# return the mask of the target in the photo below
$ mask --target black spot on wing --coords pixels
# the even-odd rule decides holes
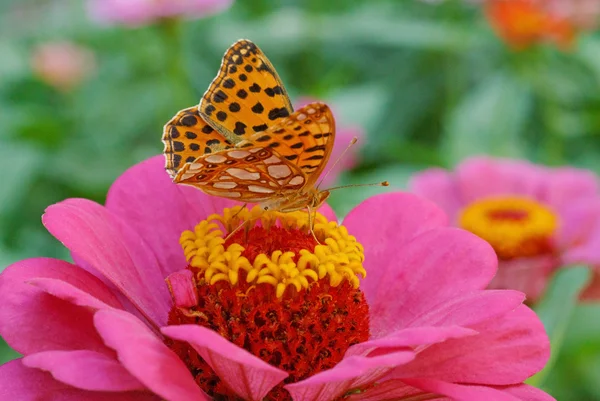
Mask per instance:
[[[257,142],[265,142],[270,140],[272,138],[268,135],[264,135],[260,137],[255,140]]]
[[[182,118],[181,117],[180,123],[185,126],[189,126],[188,127],[196,125],[197,121],[196,117],[192,115],[187,115]]]
[[[321,150],[325,150],[326,148],[326,146],[324,145],[317,145],[319,146],[315,146],[305,149],[305,152],[310,153],[315,152]]]
[[[213,96],[213,99],[215,103],[221,103],[225,101],[228,97],[222,90],[218,90]]]
[[[266,124],[262,124],[260,125],[254,126],[252,127],[255,132],[257,132],[264,131],[268,129],[268,126]]]
[[[254,113],[259,114],[263,112],[264,110],[264,109],[263,105],[259,102],[257,102],[251,109]]]
[[[231,88],[235,87],[235,82],[233,79],[229,78],[228,78],[224,80],[222,86],[227,89],[231,89]]]
[[[205,108],[205,113],[209,116],[216,110],[215,106],[208,104]]]
[[[216,115],[217,119],[222,122],[226,120],[227,118],[227,114],[225,112],[221,111],[218,111]]]
[[[281,118],[286,117],[290,115],[288,110],[284,107],[280,108],[274,108],[268,112],[268,117],[270,120],[274,120],[278,118]]]

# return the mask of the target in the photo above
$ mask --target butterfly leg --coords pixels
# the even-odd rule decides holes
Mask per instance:
[[[225,243],[230,238],[238,231],[245,226],[246,226],[249,221],[250,223],[250,220],[246,220],[239,225],[234,230],[229,233],[225,239]],[[247,240],[247,232],[246,234],[246,242]]]
[[[240,208],[231,218],[232,219],[236,217],[242,210],[246,208],[247,204],[248,203],[244,203]]]
[[[309,223],[309,230],[311,234],[319,246],[321,244],[316,235],[314,231],[314,222],[316,218],[316,208],[314,218],[312,213],[311,206],[307,206],[308,217]]]

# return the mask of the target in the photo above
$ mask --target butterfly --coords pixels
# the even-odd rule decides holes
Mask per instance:
[[[162,140],[164,144],[165,168],[175,183],[193,186],[208,194],[249,203],[257,203],[265,210],[288,212],[304,209],[318,208],[329,196],[329,191],[318,189],[317,181],[330,157],[335,137],[335,121],[330,108],[324,103],[314,102],[294,111],[287,93],[275,69],[261,50],[249,40],[239,40],[226,51],[218,74],[202,97],[199,105],[181,110],[165,125]]]

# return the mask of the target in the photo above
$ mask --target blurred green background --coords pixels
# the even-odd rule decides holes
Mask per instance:
[[[18,260],[34,256],[69,257],[65,249],[45,231],[39,219],[46,206],[69,197],[86,197],[102,202],[110,183],[129,166],[161,151],[161,127],[178,110],[196,103],[215,75],[225,49],[239,38],[250,38],[265,51],[277,69],[293,99],[308,95],[332,103],[341,125],[361,126],[365,133],[358,166],[342,175],[340,183],[362,183],[389,180],[393,189],[403,188],[410,174],[428,166],[451,167],[466,156],[480,153],[523,158],[551,165],[570,164],[600,172],[600,35],[591,31],[581,35],[571,50],[564,53],[547,44],[515,52],[495,35],[479,8],[458,0],[435,4],[409,0],[316,0],[296,1],[256,0],[235,2],[230,10],[206,19],[163,22],[136,28],[99,25],[90,21],[82,1],[72,0],[0,1],[0,172],[0,269]],[[559,308],[549,301],[543,312],[563,318],[559,338],[564,343],[549,374],[537,383],[560,400],[592,401],[600,398],[600,307],[589,305],[564,308]],[[56,41],[69,41],[86,48],[86,76],[68,88],[53,86],[40,77],[31,61],[40,45]],[[332,196],[331,205],[342,215],[363,199],[381,188],[341,191]],[[565,275],[554,285],[549,298],[561,299],[581,276]],[[4,344],[0,344],[0,363],[17,356]]]

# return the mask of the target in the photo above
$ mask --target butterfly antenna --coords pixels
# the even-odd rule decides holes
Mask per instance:
[[[382,181],[384,182],[365,184],[352,184],[329,188],[326,190],[329,191],[336,190],[345,188],[358,187],[379,186],[385,187],[389,186],[389,182],[387,181]]]
[[[333,164],[325,174],[320,180],[316,187],[317,190],[323,182],[330,173],[340,161],[348,150],[355,144],[357,143],[358,139],[357,137],[354,137],[350,142],[348,146],[345,149],[337,158]]]

